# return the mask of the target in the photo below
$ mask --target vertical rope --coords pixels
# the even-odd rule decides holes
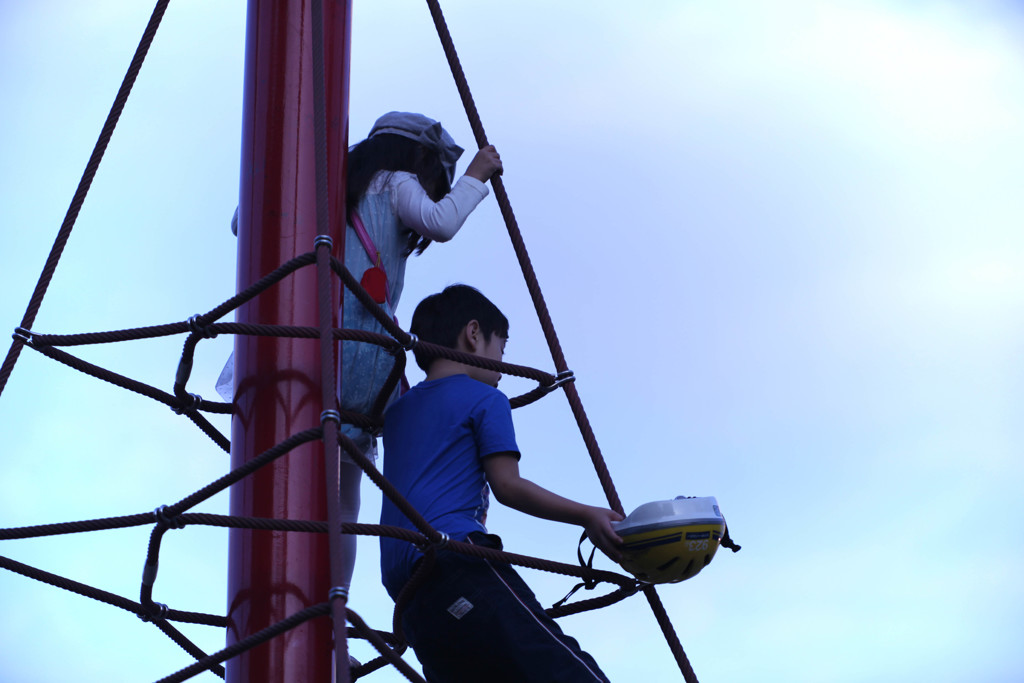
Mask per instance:
[[[323,23],[323,0],[312,0],[312,45],[313,87],[317,238],[317,284],[321,371],[322,406],[324,411],[336,404],[333,327],[332,318],[335,306],[332,295],[330,222],[328,194],[328,180]],[[329,567],[332,587],[343,586],[344,573],[341,542],[340,457],[338,435],[339,421],[334,419],[322,419],[328,511]],[[335,683],[349,683],[350,677],[347,647],[347,633],[346,600],[333,596],[333,589],[330,600],[334,637],[335,665]]]
[[[20,326],[26,329],[31,329],[46,292],[109,142],[168,4],[170,0],[158,0],[98,138],[91,155],[35,288]],[[3,391],[17,361],[25,340],[16,336],[0,369],[0,396]]]

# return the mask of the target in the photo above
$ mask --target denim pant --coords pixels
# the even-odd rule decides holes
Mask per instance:
[[[441,550],[430,575],[415,593],[402,615],[402,624],[406,635],[423,667],[424,674],[430,683],[487,682],[525,683],[608,682],[592,658],[546,614],[531,590],[510,565]],[[500,549],[500,539],[475,531],[467,541]]]

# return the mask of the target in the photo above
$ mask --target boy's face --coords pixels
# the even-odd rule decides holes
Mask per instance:
[[[478,350],[477,355],[493,360],[501,361],[503,357],[507,338],[495,333]],[[501,374],[497,372],[478,368],[480,375],[477,379],[492,386],[497,386],[501,378]]]

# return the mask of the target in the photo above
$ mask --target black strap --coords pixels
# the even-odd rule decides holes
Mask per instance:
[[[720,542],[720,545],[729,549],[733,551],[734,553],[739,551],[741,548],[741,546],[735,543],[731,538],[729,534],[728,526],[726,524],[723,536]]]
[[[597,579],[590,579],[583,577],[581,582],[572,588],[567,595],[555,603],[552,608],[556,608],[566,603],[580,588],[584,588],[588,590],[594,589],[598,584]],[[593,562],[596,546],[592,549],[587,561],[584,561],[582,553],[582,542],[588,538],[585,530],[581,535],[577,550],[578,559],[581,567],[588,569],[593,569]]]

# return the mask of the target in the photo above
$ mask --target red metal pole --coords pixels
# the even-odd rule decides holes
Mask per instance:
[[[238,287],[240,291],[290,258],[313,250],[317,232],[313,92],[311,4],[308,0],[250,0],[248,8],[243,111],[242,164],[238,230]],[[319,424],[322,406],[318,341],[237,336],[235,343],[235,415],[232,422],[232,467],[238,467],[294,433]],[[232,529],[229,536],[228,641],[230,645],[304,608],[327,600],[330,583],[327,539],[325,535]],[[231,488],[231,515],[316,520],[327,519],[323,443],[313,442],[297,449]],[[343,254],[344,161],[347,145],[351,0],[323,0],[329,202],[334,256]],[[332,625],[328,619],[316,619],[227,662],[227,681],[249,683],[332,680]],[[238,322],[314,326],[318,325],[316,271],[308,266],[239,309]]]

